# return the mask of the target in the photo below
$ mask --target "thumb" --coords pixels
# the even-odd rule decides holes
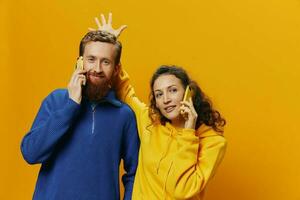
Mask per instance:
[[[123,25],[117,30],[119,34],[117,35],[120,35],[127,27],[127,25]]]

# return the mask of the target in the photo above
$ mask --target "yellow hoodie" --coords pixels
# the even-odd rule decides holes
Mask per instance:
[[[223,158],[226,146],[226,141],[224,137],[216,132],[211,128],[204,125],[200,126],[196,132],[194,129],[177,129],[167,122],[165,126],[161,124],[152,124],[151,120],[148,115],[149,108],[136,97],[133,87],[129,84],[129,75],[123,70],[121,70],[116,86],[117,93],[120,99],[129,105],[136,114],[138,130],[141,143],[140,147],[138,167],[135,178],[132,197],[133,200],[169,200],[178,199],[201,200],[203,199],[205,187]]]

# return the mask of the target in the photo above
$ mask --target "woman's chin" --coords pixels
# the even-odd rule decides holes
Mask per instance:
[[[171,121],[177,120],[181,117],[180,116],[179,112],[174,112],[176,111],[169,113],[164,113],[164,117]]]

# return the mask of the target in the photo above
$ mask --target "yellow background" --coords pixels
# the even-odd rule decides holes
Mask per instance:
[[[20,154],[20,143],[22,138],[29,129],[43,98],[54,89],[66,87],[72,72],[78,51],[79,42],[89,27],[95,26],[93,18],[101,12],[106,13],[112,10],[115,27],[126,23],[129,27],[120,38],[123,44],[122,64],[130,74],[138,95],[146,102],[148,97],[150,76],[159,64],[175,64],[184,66],[212,99],[215,105],[228,121],[225,134],[229,142],[226,156],[215,177],[208,188],[206,200],[300,200],[300,152],[299,148],[300,136],[298,129],[300,109],[299,78],[300,68],[300,0],[215,0],[209,1],[193,0],[156,0],[148,1],[126,0],[119,1],[115,0],[99,1],[94,0],[76,1],[1,0],[0,5],[0,56],[1,75],[0,82],[1,92],[0,185],[0,199],[26,200],[31,199],[39,167],[27,165]]]

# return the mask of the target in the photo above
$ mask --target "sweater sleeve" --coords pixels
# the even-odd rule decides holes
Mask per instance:
[[[136,120],[133,112],[131,112],[127,121],[127,122],[123,135],[122,156],[124,163],[125,174],[123,175],[122,180],[124,185],[125,191],[124,196],[124,200],[131,200],[132,193],[134,180],[137,167],[138,163],[139,141],[136,124]]]
[[[55,146],[59,140],[67,131],[71,125],[72,120],[74,119],[79,110],[80,105],[75,102],[69,98],[66,102],[61,101],[59,108],[55,108],[54,104],[57,104],[57,99],[53,91],[43,102],[40,108],[32,126],[31,129],[24,137],[21,144],[21,151],[24,158],[29,164],[33,164],[42,163],[46,161],[51,155],[55,148]]]
[[[142,102],[139,99],[136,95],[133,87],[130,83],[129,76],[125,70],[121,68],[120,71],[119,75],[115,83],[115,88],[117,95],[121,101],[122,101],[129,105],[136,115],[138,128],[138,132],[141,138],[142,133],[146,127],[150,124],[151,124],[151,121],[148,115],[149,110],[147,106]]]
[[[173,194],[176,199],[187,199],[192,197],[198,194],[203,190],[210,179],[223,158],[226,146],[226,141],[223,136],[216,134],[209,134],[209,136],[200,138],[195,135],[195,130],[191,129],[184,129],[182,133],[177,136],[178,146],[178,151],[175,155],[172,165],[172,170],[171,170],[166,183],[166,187],[167,191]]]

